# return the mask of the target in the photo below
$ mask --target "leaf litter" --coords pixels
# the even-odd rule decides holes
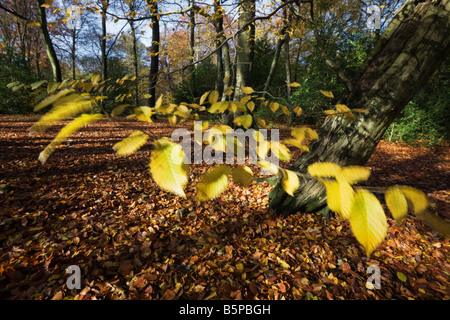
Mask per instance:
[[[226,191],[213,201],[202,203],[196,201],[195,181],[211,167],[207,165],[191,165],[185,199],[162,191],[153,181],[147,166],[152,146],[150,142],[130,157],[118,157],[111,146],[138,129],[150,136],[149,141],[169,135],[174,128],[161,121],[151,124],[137,123],[125,119],[98,122],[73,135],[42,166],[38,161],[38,155],[53,138],[60,127],[52,128],[48,132],[31,135],[27,130],[37,119],[33,117],[15,117],[1,116],[0,169],[0,293],[0,299],[72,299],[81,300],[104,299],[288,299],[449,299],[450,241],[421,222],[409,217],[398,227],[392,217],[388,216],[388,235],[368,260],[363,249],[353,236],[348,221],[307,213],[299,213],[286,217],[277,215],[267,208],[267,194],[274,188],[270,184],[251,182],[247,188],[231,182]],[[450,150],[448,146],[433,148],[414,147],[382,141],[366,166],[373,171],[367,183],[380,188],[400,184],[413,186],[426,192],[434,204],[434,211],[448,220],[450,199]],[[77,264],[81,271],[81,290],[68,289],[66,267]],[[381,288],[376,290],[368,281],[367,267],[374,264],[380,268]],[[292,163],[298,155],[293,151]]]

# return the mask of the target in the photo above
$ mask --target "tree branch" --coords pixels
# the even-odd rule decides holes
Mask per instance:
[[[32,21],[32,19],[30,18],[28,18],[10,9],[6,7],[0,3],[0,9],[2,9],[7,12],[23,20],[28,21]]]

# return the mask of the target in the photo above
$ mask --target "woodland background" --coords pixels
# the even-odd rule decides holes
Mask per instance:
[[[267,182],[242,187],[232,182],[226,192],[210,203],[198,204],[194,199],[196,181],[210,166],[200,165],[192,167],[185,200],[161,190],[152,179],[148,169],[151,146],[146,145],[130,157],[118,157],[111,146],[136,130],[143,130],[153,139],[169,135],[174,128],[187,128],[188,121],[169,126],[165,118],[156,116],[151,123],[137,122],[125,117],[137,106],[153,106],[162,94],[166,103],[197,103],[205,92],[216,90],[221,94],[231,87],[240,88],[241,81],[266,98],[286,106],[288,111],[256,108],[254,114],[288,138],[290,126],[303,125],[315,128],[321,124],[331,101],[320,91],[332,92],[336,98],[345,93],[347,79],[355,76],[403,1],[318,0],[310,1],[167,1],[121,0],[83,1],[5,0],[0,2],[0,186],[0,299],[413,299],[449,299],[449,239],[412,216],[400,227],[390,216],[388,236],[369,259],[353,236],[347,221],[304,212],[283,216],[269,210],[267,196],[274,186]],[[367,184],[382,188],[397,184],[411,185],[427,193],[435,213],[449,220],[450,151],[448,145],[450,116],[449,61],[448,56],[425,86],[420,89],[386,131],[382,140],[366,165],[372,172]],[[120,105],[125,106],[121,117],[93,124],[75,134],[43,165],[37,161],[39,153],[49,144],[65,122],[36,137],[30,136],[28,130],[44,112],[33,113],[33,107],[42,99],[32,85],[38,83],[55,83],[67,80],[91,81],[96,77],[106,84],[100,107],[109,114]],[[69,290],[65,284],[65,268],[73,263],[82,269],[82,290]],[[366,268],[373,263],[381,268],[382,288],[377,290],[366,285]],[[369,5],[380,7],[380,29],[368,29]],[[240,42],[245,35],[249,51],[248,63],[238,63]],[[201,121],[222,122],[222,116],[205,112],[199,114]],[[287,169],[301,153],[292,149],[293,158],[282,165]],[[52,57],[43,31],[44,24],[53,49]],[[314,29],[304,16],[314,16],[317,24]],[[240,10],[247,2],[254,10]],[[295,116],[296,107],[301,107],[302,116]],[[42,7],[47,19],[42,21]]]

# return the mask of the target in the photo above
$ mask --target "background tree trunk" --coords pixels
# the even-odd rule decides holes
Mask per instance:
[[[352,122],[341,118],[327,119],[318,131],[319,139],[310,146],[310,152],[303,155],[295,162],[291,169],[299,173],[306,174],[308,165],[317,162],[331,161],[343,166],[352,165],[364,165],[372,154],[387,128],[414,95],[429,79],[450,51],[450,0],[430,0],[418,1],[408,0],[397,13],[388,27],[377,43],[374,49],[362,68],[360,74],[353,81],[353,90],[346,95],[342,102],[353,108],[363,108],[369,111],[368,115],[357,115],[357,120]],[[270,206],[283,214],[290,214],[298,211],[307,212],[316,212],[326,206],[325,192],[323,186],[314,179],[310,179],[302,177],[300,187],[293,197],[287,195],[278,184],[272,192]]]
[[[107,14],[106,12],[109,6],[109,0],[108,0],[100,2],[102,3],[102,18],[101,22],[102,28],[101,51],[101,59],[102,75],[102,79],[103,81],[107,79],[108,75],[108,66],[107,51],[106,47],[107,43],[107,25],[106,27]]]
[[[158,14],[158,0],[148,0],[148,4],[152,5],[151,6],[152,20],[152,37],[151,54],[151,58],[149,76],[149,93],[151,96],[149,99],[149,106],[152,107],[156,104],[156,88],[158,80],[159,62],[159,54],[160,36],[160,32]]]
[[[49,58],[52,69],[54,81],[58,82],[62,82],[62,76],[60,64],[48,31],[46,11],[45,12],[46,8],[41,6],[46,2],[43,0],[37,0],[38,8],[38,17],[40,25],[40,31],[45,47],[47,53]]]

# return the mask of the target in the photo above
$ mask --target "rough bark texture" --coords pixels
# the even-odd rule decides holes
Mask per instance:
[[[374,50],[353,82],[353,89],[342,103],[346,103],[351,108],[364,108],[370,113],[359,117],[353,122],[341,119],[327,119],[319,130],[319,140],[310,146],[310,151],[299,158],[291,168],[297,172],[306,174],[308,165],[315,162],[332,161],[342,166],[353,165],[364,165],[372,154],[387,128],[414,95],[429,79],[447,55],[450,49],[450,0],[427,0],[417,1],[408,0],[397,13],[377,44]],[[270,206],[283,214],[289,214],[297,212],[314,212],[326,207],[325,191],[321,184],[313,179],[301,178],[301,185],[293,197],[286,194],[278,184],[272,194]]]

